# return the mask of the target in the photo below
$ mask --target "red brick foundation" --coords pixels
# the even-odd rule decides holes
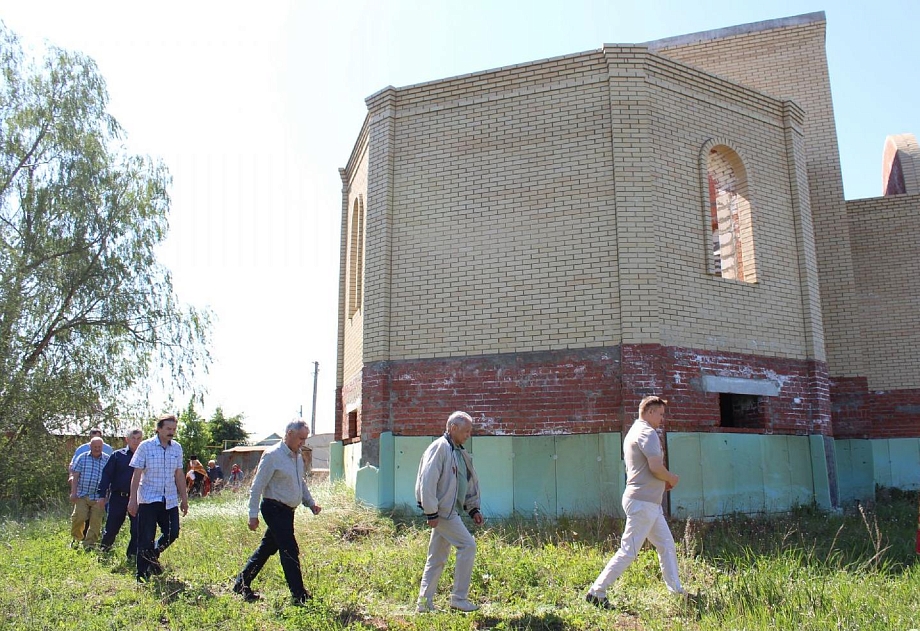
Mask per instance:
[[[818,434],[840,438],[920,437],[920,390],[868,391],[865,378],[829,378],[824,363],[653,345],[626,345],[617,347],[372,363],[337,391],[336,440],[367,441],[369,462],[374,462],[373,446],[383,431],[409,436],[438,435],[451,411],[465,410],[474,416],[478,435],[533,435],[613,432],[627,429],[635,417],[639,401],[648,394],[658,394],[671,401],[666,428],[671,431],[794,434]],[[719,395],[701,390],[702,375],[770,380],[780,386],[779,396],[761,397],[761,428],[725,428],[720,426]],[[357,403],[357,433],[351,435],[346,410]]]
[[[834,427],[835,438],[914,438],[920,436],[920,390],[903,390],[869,391],[866,378],[841,378],[833,380],[831,392],[833,405]]]
[[[359,437],[374,442],[384,430],[399,435],[439,435],[449,414],[457,409],[467,411],[475,417],[477,435],[530,435],[592,433],[621,431],[631,424],[642,396],[658,393],[671,401],[667,426],[672,431],[725,431],[788,434],[831,434],[830,385],[824,363],[650,345],[628,345],[616,347],[435,359],[383,362],[365,365],[360,385],[348,384],[338,396],[337,438],[348,424],[344,410],[356,393],[361,402]],[[762,398],[763,427],[744,429],[720,428],[719,394],[701,391],[702,375],[771,380],[780,386],[780,396]]]

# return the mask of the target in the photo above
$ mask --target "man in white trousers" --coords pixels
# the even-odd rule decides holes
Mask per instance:
[[[457,411],[449,416],[444,435],[432,442],[421,458],[416,485],[416,499],[427,519],[428,526],[432,529],[427,559],[422,576],[416,611],[421,613],[435,610],[433,597],[452,545],[457,549],[453,588],[450,599],[450,607],[467,613],[480,608],[468,599],[473,565],[477,544],[459,516],[466,511],[477,525],[482,524],[483,518],[480,512],[479,482],[470,457],[462,445],[471,437],[473,422],[469,414]]]
[[[636,558],[646,538],[655,546],[664,581],[669,591],[682,596],[686,594],[679,580],[675,543],[663,514],[661,505],[664,492],[677,486],[680,478],[668,470],[664,464],[660,439],[656,431],[662,425],[668,401],[656,396],[647,396],[640,403],[639,416],[628,432],[623,445],[627,484],[622,500],[626,521],[620,547],[589,589],[585,599],[593,605],[606,609],[614,608],[607,598],[607,588],[619,578]]]

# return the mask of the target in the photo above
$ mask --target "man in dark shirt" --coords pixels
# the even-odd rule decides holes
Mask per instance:
[[[142,429],[132,428],[125,437],[126,447],[115,451],[106,464],[97,490],[102,498],[98,502],[103,505],[108,498],[108,515],[100,544],[103,551],[111,548],[127,515],[127,507],[130,496],[131,480],[134,471],[130,464],[132,458],[143,437]],[[137,526],[135,517],[130,516],[130,538],[127,550],[128,560],[135,558],[137,553]]]
[[[221,467],[217,464],[215,460],[210,460],[208,463],[207,473],[211,483],[211,492],[214,493],[218,492],[223,485],[224,479],[224,475]]]

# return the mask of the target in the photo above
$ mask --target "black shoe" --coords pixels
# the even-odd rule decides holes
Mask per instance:
[[[164,569],[160,562],[157,560],[150,559],[149,564],[149,570],[150,574],[155,575],[160,575],[164,573]]]
[[[312,599],[312,595],[309,591],[305,591],[305,592],[298,596],[292,596],[294,604],[297,606],[302,606],[308,603]]]
[[[588,593],[585,597],[585,601],[599,608],[607,610],[613,610],[614,606],[610,603],[607,597],[599,598],[598,596]]]
[[[247,585],[238,580],[233,583],[232,590],[241,596],[245,602],[255,602],[261,600],[261,596]]]

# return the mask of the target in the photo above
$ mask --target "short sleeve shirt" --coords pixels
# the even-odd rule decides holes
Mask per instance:
[[[77,497],[85,497],[91,500],[97,500],[102,497],[98,491],[98,486],[101,479],[103,470],[109,458],[107,454],[103,453],[98,457],[93,457],[90,452],[85,452],[78,456],[73,467],[73,472],[78,474],[76,493]]]
[[[652,457],[659,457],[663,455],[659,436],[653,427],[640,418],[636,420],[628,432],[624,444],[624,457],[626,468],[627,485],[624,494],[624,498],[650,502],[660,504],[665,490],[665,482],[655,477],[649,468],[648,459]]]
[[[166,509],[175,508],[179,503],[175,474],[176,469],[182,471],[183,463],[183,452],[180,444],[172,440],[165,448],[161,443],[158,436],[154,436],[141,442],[131,461],[131,467],[144,470],[138,491],[138,504],[161,502],[165,502]]]

